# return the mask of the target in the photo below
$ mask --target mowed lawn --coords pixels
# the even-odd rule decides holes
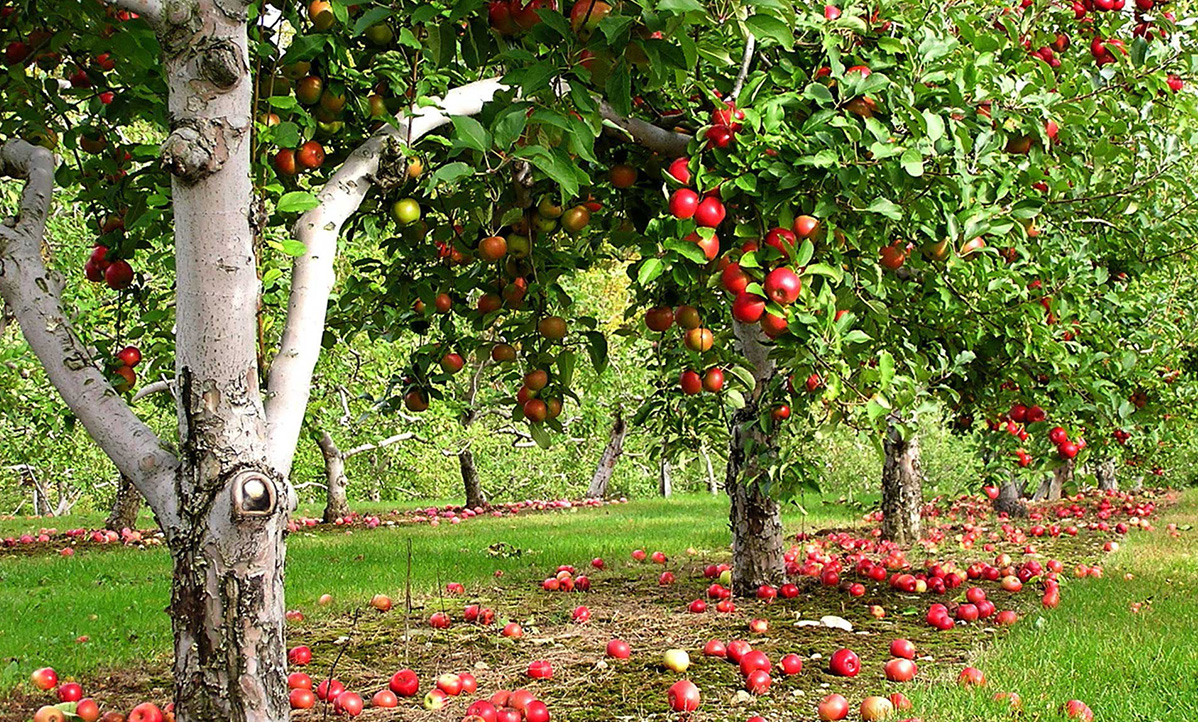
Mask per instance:
[[[911,696],[924,721],[947,722],[1012,719],[1004,704],[991,699],[997,691],[1015,691],[1023,698],[1022,720],[1062,720],[1061,705],[1074,698],[1086,703],[1094,712],[1096,722],[1187,722],[1198,718],[1198,491],[1185,492],[1180,505],[1164,511],[1153,534],[1134,533],[1118,552],[1107,557],[1102,579],[1075,580],[1069,568],[1058,610],[1029,617],[976,653],[973,664],[984,672],[989,683],[981,690],[963,689],[952,683],[916,687]],[[1166,523],[1176,523],[1182,531],[1177,539],[1165,533]]]
[[[471,586],[492,582],[499,571],[508,581],[541,577],[558,564],[586,565],[595,556],[623,562],[636,547],[680,558],[690,546],[706,554],[726,550],[730,541],[726,496],[683,495],[565,512],[530,513],[504,518],[478,518],[455,525],[408,525],[347,532],[299,532],[289,539],[286,582],[288,607],[302,610],[309,618],[362,606],[376,593],[389,594],[402,604],[411,543],[411,584],[414,597],[434,595],[452,580]],[[83,545],[75,556],[0,557],[0,691],[26,679],[34,668],[50,665],[66,678],[109,667],[163,662],[171,647],[168,615],[170,560],[166,550],[96,549]],[[831,501],[808,496],[807,516],[791,505],[786,511],[787,531],[814,530],[851,520],[858,514]],[[38,529],[41,520],[13,520],[0,525],[4,536]],[[86,517],[51,520],[59,530],[75,527],[96,528],[102,520]],[[315,600],[328,592],[336,601],[325,609]],[[395,505],[360,506],[360,510],[382,512]],[[318,515],[318,508],[304,508],[303,513]]]

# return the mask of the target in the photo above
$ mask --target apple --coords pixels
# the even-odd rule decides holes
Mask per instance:
[[[816,236],[820,229],[820,221],[812,216],[806,215],[800,215],[795,220],[792,227],[794,233],[798,239],[810,239]]]
[[[550,679],[553,675],[553,669],[551,663],[546,660],[534,660],[528,665],[527,674],[530,678],[537,679]]]
[[[765,244],[774,249],[788,258],[796,243],[796,235],[791,231],[784,228],[775,228],[766,233]]]
[[[725,267],[721,273],[721,284],[726,290],[735,295],[739,295],[745,292],[747,286],[751,279],[744,271],[738,262],[731,262]]]
[[[780,305],[790,305],[798,299],[801,289],[801,281],[798,275],[786,267],[779,267],[770,272],[766,277],[764,284],[764,289],[767,297]]]
[[[1092,710],[1084,702],[1075,699],[1067,701],[1064,707],[1064,711],[1067,716],[1073,719],[1078,719],[1084,722],[1092,722],[1094,717]]]
[[[802,659],[796,654],[791,653],[783,656],[779,662],[779,666],[784,674],[790,676],[798,674],[801,672],[803,666]]]
[[[577,0],[571,9],[570,14],[571,25],[575,32],[581,36],[587,36],[596,29],[603,18],[609,15],[612,10],[612,6],[602,0]]]
[[[128,722],[163,722],[164,716],[161,710],[156,705],[146,702],[136,705],[130,712],[127,718]]]
[[[419,688],[419,680],[417,675],[412,669],[402,669],[394,674],[389,681],[388,688],[397,695],[403,697],[411,697],[417,695]]]
[[[345,692],[337,697],[334,703],[334,710],[339,713],[343,713],[352,717],[360,715],[364,706],[361,696],[356,693],[350,692]]]
[[[434,688],[425,695],[422,702],[423,706],[426,710],[433,711],[439,710],[445,707],[449,701],[449,696],[440,689]]]
[[[884,697],[876,696],[868,696],[863,699],[860,708],[860,713],[861,717],[864,722],[876,722],[884,720],[894,713],[894,707],[890,700]]]
[[[794,583],[788,583],[783,585],[779,589],[779,593],[783,598],[788,599],[796,598],[800,592],[799,588]]]
[[[712,367],[704,374],[702,382],[703,389],[711,393],[718,393],[724,388],[725,379],[723,370],[717,367]]]
[[[83,689],[78,683],[70,682],[59,686],[56,691],[57,696],[60,702],[78,702],[83,696]]]
[[[860,671],[861,663],[857,654],[848,649],[843,648],[834,652],[830,660],[829,668],[832,674],[839,676],[850,677],[856,676]]]
[[[633,551],[631,555],[634,560],[639,561],[644,561],[647,555],[645,551],[641,549],[638,549]]]
[[[318,599],[318,605],[322,606],[326,606],[331,603],[332,603],[333,599],[332,595],[328,594],[322,594]]]
[[[296,152],[296,162],[300,167],[312,170],[320,168],[325,160],[325,152],[320,142],[314,140],[310,140],[301,145]]]
[[[915,663],[909,659],[901,658],[896,658],[888,661],[884,666],[884,672],[887,679],[896,682],[905,682],[909,681],[915,677],[917,673],[917,667]]]
[[[768,623],[765,619],[756,618],[749,621],[749,628],[753,633],[760,634],[765,634],[768,630]]]
[[[132,283],[134,279],[134,274],[131,266],[125,259],[118,259],[111,262],[109,266],[104,270],[104,279],[106,284],[113,290],[122,290],[129,287]]]
[[[726,212],[723,204],[718,197],[705,197],[698,205],[693,214],[694,220],[699,227],[705,227],[714,228],[719,226],[724,220],[726,216]]]
[[[666,555],[660,551],[656,551],[650,556],[651,560],[655,563],[664,565],[666,563],[667,559]]]
[[[763,670],[755,670],[746,676],[746,690],[755,695],[761,695],[766,693],[771,685],[772,681],[771,677],[767,671]]]
[[[435,687],[449,696],[457,696],[463,692],[463,682],[461,676],[453,673],[445,673],[438,676]]]
[[[979,669],[972,667],[966,667],[958,674],[958,684],[961,686],[985,686],[985,681],[984,675]]]
[[[117,359],[129,367],[136,367],[141,360],[142,356],[140,350],[134,346],[127,346],[119,351],[116,355]]]
[[[310,648],[306,646],[298,646],[291,649],[288,653],[288,662],[293,665],[300,666],[304,666],[311,662],[312,656]]]
[[[738,664],[741,674],[746,677],[754,671],[763,670],[767,672],[771,671],[771,663],[768,657],[763,651],[757,650],[750,650],[741,656]]]
[[[688,680],[679,680],[669,687],[667,695],[669,704],[672,710],[676,712],[691,712],[697,710],[700,704],[700,695],[698,687],[692,682]]]
[[[92,698],[85,698],[78,701],[76,706],[75,713],[83,722],[97,722],[101,716],[98,704]]]
[[[674,191],[669,200],[668,206],[670,212],[675,218],[682,219],[688,219],[694,217],[698,208],[700,203],[698,194],[693,190],[686,188],[681,188]]]
[[[818,704],[817,709],[818,715],[820,719],[826,722],[831,722],[844,719],[848,716],[849,708],[848,701],[841,694],[830,694],[822,699]]]
[[[703,380],[695,370],[686,370],[680,375],[679,385],[683,393],[687,395],[696,395],[701,393],[703,389]]]
[[[732,313],[736,320],[746,324],[757,323],[766,312],[766,300],[754,294],[740,293],[733,302]]]
[[[1011,610],[1004,610],[999,612],[996,618],[996,623],[1001,626],[1007,626],[1015,624],[1018,620],[1018,616],[1017,613]]]
[[[391,598],[383,594],[377,594],[372,597],[370,603],[372,607],[381,612],[389,611],[393,605]]]
[[[315,691],[317,698],[323,701],[331,701],[345,691],[344,685],[339,680],[333,679],[325,679],[318,684]]]
[[[914,644],[907,639],[899,638],[892,641],[889,648],[890,654],[895,657],[904,658],[910,660],[914,660],[916,652]]]
[[[1019,694],[1014,692],[998,692],[992,697],[996,701],[1006,701],[1008,705],[1011,709],[1018,710],[1022,708],[1022,700]]]
[[[711,330],[706,328],[695,328],[687,331],[684,338],[684,342],[687,348],[698,353],[705,353],[713,348],[714,342],[714,338]]]
[[[291,709],[310,709],[314,707],[316,703],[316,697],[310,689],[293,688],[289,693],[289,701]]]
[[[295,672],[288,675],[288,689],[306,689],[311,690],[313,683],[311,678],[308,674],[301,672]]]
[[[597,557],[591,560],[591,565],[592,567],[599,570],[603,570],[605,567],[605,561],[601,558]]]
[[[606,652],[608,656],[618,659],[628,659],[632,653],[628,643],[619,639],[614,639],[609,641],[606,647]]]
[[[713,639],[708,641],[704,647],[703,652],[705,656],[722,658],[726,658],[728,654],[726,646],[721,641],[716,639]]]
[[[436,629],[446,629],[450,627],[452,623],[451,619],[447,613],[443,612],[437,612],[430,616],[429,622],[430,626]]]
[[[666,172],[669,177],[684,185],[689,184],[691,178],[691,174],[689,170],[689,158],[683,157],[679,157],[670,163]]]
[[[591,613],[588,607],[580,605],[573,610],[572,615],[572,620],[577,623],[584,623],[590,620]]]
[[[501,633],[504,637],[517,639],[523,637],[523,630],[520,624],[510,622],[503,627]]]
[[[462,693],[468,695],[472,695],[477,692],[478,684],[476,679],[471,673],[460,673],[459,677],[462,687]]]
[[[674,314],[673,309],[668,306],[657,306],[646,311],[645,316],[645,322],[647,327],[651,330],[659,333],[668,330],[674,323]]]
[[[690,659],[688,654],[685,650],[679,649],[669,649],[663,655],[663,665],[672,671],[680,674],[685,672],[690,667]]]
[[[31,681],[36,688],[43,691],[47,691],[54,688],[58,682],[58,676],[54,669],[48,667],[38,669],[31,674]]]

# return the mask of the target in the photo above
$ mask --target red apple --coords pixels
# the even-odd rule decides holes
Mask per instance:
[[[842,648],[834,652],[830,660],[829,668],[832,673],[839,676],[850,677],[856,676],[860,671],[861,664],[858,655],[850,650]]]
[[[668,689],[668,701],[672,710],[676,712],[691,712],[697,710],[700,704],[700,695],[698,687],[690,681],[685,679],[677,681]]]
[[[819,703],[817,707],[818,714],[820,719],[826,722],[832,722],[845,719],[848,715],[849,707],[848,701],[841,695],[837,694],[831,694],[822,699]]]
[[[770,272],[765,279],[764,288],[767,297],[780,305],[788,305],[793,303],[798,299],[801,289],[801,281],[798,275],[786,267],[779,267]]]

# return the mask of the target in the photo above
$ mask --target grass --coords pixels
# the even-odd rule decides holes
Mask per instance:
[[[1059,720],[1061,706],[1070,699],[1082,700],[1094,711],[1096,720],[1157,722],[1191,720],[1198,705],[1198,550],[1191,530],[1174,539],[1162,531],[1168,522],[1198,527],[1198,492],[1191,491],[1159,521],[1157,534],[1135,534],[1133,541],[1108,558],[1103,577],[1064,584],[1061,606],[1056,612],[1037,615],[979,651],[972,662],[985,673],[989,684],[985,691],[968,691],[953,685],[930,685],[911,695],[925,719],[946,722],[1004,719],[1003,706],[990,700],[995,691],[1016,691],[1023,699],[1023,720]],[[1134,603],[1142,604],[1138,612],[1131,611]]]
[[[552,682],[533,685],[559,722],[588,722],[599,717],[658,722],[676,719],[664,707],[665,689],[676,677],[656,664],[663,648],[689,648],[694,664],[688,675],[703,689],[704,705],[694,722],[740,721],[758,713],[770,722],[812,720],[815,700],[831,692],[843,693],[854,707],[866,694],[906,693],[924,722],[1009,721],[1011,713],[990,698],[997,691],[1016,691],[1024,700],[1023,720],[1062,721],[1062,703],[1075,697],[1091,705],[1098,720],[1169,722],[1190,719],[1198,686],[1198,605],[1191,601],[1198,583],[1198,551],[1190,525],[1198,526],[1198,492],[1191,491],[1155,521],[1157,533],[1134,532],[1116,554],[1101,554],[1102,533],[1036,540],[1047,558],[1104,563],[1105,578],[1064,581],[1061,608],[1041,614],[1038,593],[990,593],[1000,607],[1017,608],[1024,620],[996,634],[977,624],[937,633],[921,622],[929,602],[874,584],[860,601],[804,578],[799,599],[770,605],[746,599],[736,614],[684,614],[686,601],[701,596],[707,583],[698,572],[710,558],[727,559],[726,501],[722,497],[688,496],[564,513],[469,521],[460,525],[296,534],[288,550],[288,606],[303,610],[307,619],[289,627],[290,642],[311,645],[316,659],[308,671],[317,678],[337,659],[336,675],[367,696],[397,668],[411,665],[426,681],[438,672],[474,670],[484,691],[528,683],[523,671],[531,658],[551,659],[557,672]],[[0,680],[5,690],[36,666],[52,663],[63,677],[80,677],[113,705],[169,697],[166,553],[161,550],[82,551],[69,560],[54,555],[0,558],[0,657],[13,661]],[[711,638],[747,637],[773,659],[792,651],[807,660],[801,676],[776,678],[769,695],[738,699],[741,680],[733,665],[702,659],[696,650]],[[519,642],[503,639],[492,629],[457,622],[450,631],[433,631],[422,621],[441,604],[457,619],[467,600],[494,607],[499,620],[520,621],[528,636]],[[609,564],[588,595],[540,593],[536,583],[559,563],[583,566],[596,555]],[[910,638],[922,654],[918,682],[884,683],[881,672],[890,638]],[[357,616],[357,611],[377,591],[401,600],[409,540],[413,551],[412,583],[418,606],[409,627],[401,610]],[[859,515],[852,508],[821,498],[806,517],[788,514],[787,532],[845,525]],[[853,679],[832,677],[815,655],[826,657],[840,645],[861,653],[864,671]],[[656,565],[631,563],[627,553],[636,547],[666,552],[679,579],[673,587],[658,587]],[[854,633],[793,627],[794,619],[840,614],[855,624]],[[38,700],[18,688],[7,705],[0,705],[0,720],[23,719]],[[362,722],[433,719],[409,703],[394,713],[368,709]],[[614,665],[602,660],[603,645],[614,635],[632,643],[634,658]],[[982,690],[962,690],[953,680],[966,663],[983,669],[990,683]],[[438,601],[437,592],[448,580],[465,583],[468,597]],[[571,624],[569,614],[576,604],[589,604],[594,618],[587,625]],[[751,616],[769,620],[769,633],[751,636],[744,627]],[[881,621],[867,614],[865,603],[881,604],[888,613]],[[337,597],[333,606],[318,607],[315,600],[326,591]],[[1183,527],[1178,540],[1163,531],[1169,521]],[[1021,552],[1023,543],[1003,542],[1000,551]],[[954,557],[981,558],[985,553],[945,551]],[[309,712],[295,716],[301,722],[318,718]],[[85,645],[73,641],[81,633],[92,637]]]
[[[497,571],[515,578],[542,575],[546,567],[564,563],[584,565],[597,555],[610,560],[625,559],[636,546],[680,557],[691,545],[704,552],[725,549],[729,542],[726,497],[689,495],[559,513],[533,513],[512,518],[477,518],[459,525],[386,527],[348,532],[299,532],[289,539],[286,582],[288,605],[316,617],[341,614],[366,602],[375,592],[400,597],[405,582],[408,542],[412,543],[412,584],[414,596],[434,594],[448,581],[459,581],[474,589],[492,580]],[[163,657],[171,648],[169,620],[164,611],[169,599],[170,560],[166,550],[89,550],[85,547],[74,556],[0,557],[0,690],[7,690],[37,668],[51,663],[63,677],[86,675],[100,669],[138,665]],[[850,512],[840,505],[816,503],[805,522],[812,528],[844,522]],[[0,528],[4,536],[38,529],[42,521],[8,520]],[[101,518],[55,519],[57,528],[96,527]],[[792,507],[786,516],[788,527],[798,529],[803,518]],[[328,608],[317,607],[316,600],[327,592],[336,599]],[[359,506],[362,511],[393,509],[395,504]],[[318,509],[308,507],[300,512],[316,516]]]

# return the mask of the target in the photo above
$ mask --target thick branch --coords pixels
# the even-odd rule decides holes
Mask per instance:
[[[129,11],[136,14],[150,24],[155,25],[161,20],[164,10],[162,0],[104,0],[107,5]]]
[[[171,380],[162,379],[143,386],[133,395],[132,400],[136,402],[149,396],[164,392],[168,392],[174,397],[174,391]]]
[[[396,443],[408,440],[413,440],[427,444],[428,440],[412,432],[404,432],[406,433],[397,434],[377,442],[364,444],[350,449],[344,453],[344,457],[348,459],[361,453],[383,448]]]
[[[340,231],[346,221],[358,208],[372,185],[384,144],[389,138],[401,143],[409,143],[450,122],[452,116],[477,114],[494,95],[505,87],[494,78],[453,89],[446,94],[440,109],[429,107],[411,109],[412,115],[398,123],[398,127],[387,126],[356,149],[318,194],[321,205],[302,215],[293,230],[295,237],[306,245],[307,252],[294,261],[288,311],[279,351],[270,368],[266,403],[270,461],[283,473],[289,473],[309,397],[311,376],[319,356],[329,297],[335,280],[334,263]]]
[[[172,491],[177,461],[150,428],[137,418],[104,376],[74,332],[60,301],[60,283],[47,269],[41,256],[42,234],[51,199],[54,157],[47,150],[14,139],[0,148],[0,167],[5,175],[27,180],[21,201],[21,217],[4,231],[5,240],[0,249],[0,294],[13,311],[31,349],[43,365],[49,380],[95,441],[125,475],[132,479],[167,530],[177,519],[177,500]]]
[[[639,119],[619,116],[605,100],[600,105],[600,113],[603,118],[628,134],[633,141],[663,155],[673,157],[685,155],[687,147],[693,136],[668,130]]]

